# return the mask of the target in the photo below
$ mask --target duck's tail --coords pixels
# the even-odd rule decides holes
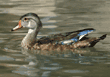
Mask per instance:
[[[102,35],[100,38],[99,36],[99,40],[102,40],[106,38],[107,34]]]
[[[88,47],[93,47],[95,44],[101,40],[104,40],[106,38],[107,34],[105,34],[96,39],[90,42],[90,46]]]

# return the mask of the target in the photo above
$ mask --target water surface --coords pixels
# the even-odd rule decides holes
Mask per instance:
[[[110,34],[110,25],[109,27],[110,21],[110,1],[104,0],[36,0],[6,0],[0,0],[0,77],[52,77],[109,77],[110,75],[109,73],[110,69],[110,51],[109,53],[110,47],[110,40],[109,42]],[[20,16],[21,16],[26,13],[30,13],[29,12],[37,13],[39,17],[40,17],[43,24],[43,28],[42,29],[39,33],[38,38],[52,34],[61,33],[59,32],[73,31],[86,28],[92,28],[96,29],[96,31],[90,34],[89,37],[98,37],[102,35],[103,34],[108,34],[107,38],[104,40],[99,42],[95,47],[91,48],[79,49],[75,49],[74,52],[68,51],[62,51],[64,52],[58,51],[57,52],[51,51],[37,51],[33,52],[34,54],[26,52],[22,52],[20,44],[22,39],[25,35],[27,33],[27,29],[23,29],[13,32],[9,31],[16,26],[19,20]]]

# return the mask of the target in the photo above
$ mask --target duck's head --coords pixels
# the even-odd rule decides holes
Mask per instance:
[[[24,15],[23,15],[20,19],[17,26],[12,29],[11,31],[14,31],[24,27],[31,29],[36,29],[34,28],[40,29],[42,27],[42,23],[41,23],[40,19],[37,14],[33,13],[28,13]]]

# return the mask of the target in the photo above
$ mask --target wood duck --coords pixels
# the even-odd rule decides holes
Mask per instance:
[[[21,28],[25,28],[25,27],[29,29],[27,34],[26,35],[23,39],[21,43],[21,46],[24,48],[31,50],[31,49],[38,50],[46,50],[48,51],[55,50],[53,51],[58,50],[62,50],[60,51],[67,50],[73,50],[75,48],[79,48],[92,47],[98,42],[101,40],[105,39],[107,34],[105,34],[100,37],[87,38],[86,36],[90,33],[96,30],[92,28],[89,28],[75,31],[62,33],[56,34],[54,34],[40,38],[41,39],[36,39],[36,38],[38,34],[38,33],[42,27],[42,23],[41,23],[40,19],[37,14],[33,13],[28,13],[24,15],[20,18],[20,19],[17,26],[12,29],[11,31],[13,31],[17,30]]]

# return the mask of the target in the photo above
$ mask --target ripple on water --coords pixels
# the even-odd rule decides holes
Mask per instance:
[[[85,73],[90,71],[87,70],[66,70],[63,72],[70,73]]]
[[[44,25],[43,28],[57,28],[59,26],[53,25]]]
[[[40,67],[40,69],[45,70],[52,70],[50,71],[54,70],[52,71],[57,70],[63,68],[61,67]]]
[[[6,42],[3,40],[9,39],[7,38],[0,38],[0,43]]]
[[[14,61],[15,59],[11,57],[7,56],[0,56],[0,61]]]
[[[57,63],[51,63],[53,64],[49,64],[55,66],[60,65]]]
[[[45,71],[44,73],[43,71],[42,77],[49,77],[49,76],[51,72],[52,71]]]
[[[38,71],[39,73],[39,69],[35,69],[34,67],[22,66],[20,66],[20,68],[19,66],[17,70],[14,70],[11,72],[23,75],[27,75],[33,77],[34,76],[35,77],[35,76],[38,77],[39,77],[37,73]]]
[[[2,40],[0,40],[0,43],[5,42]]]

